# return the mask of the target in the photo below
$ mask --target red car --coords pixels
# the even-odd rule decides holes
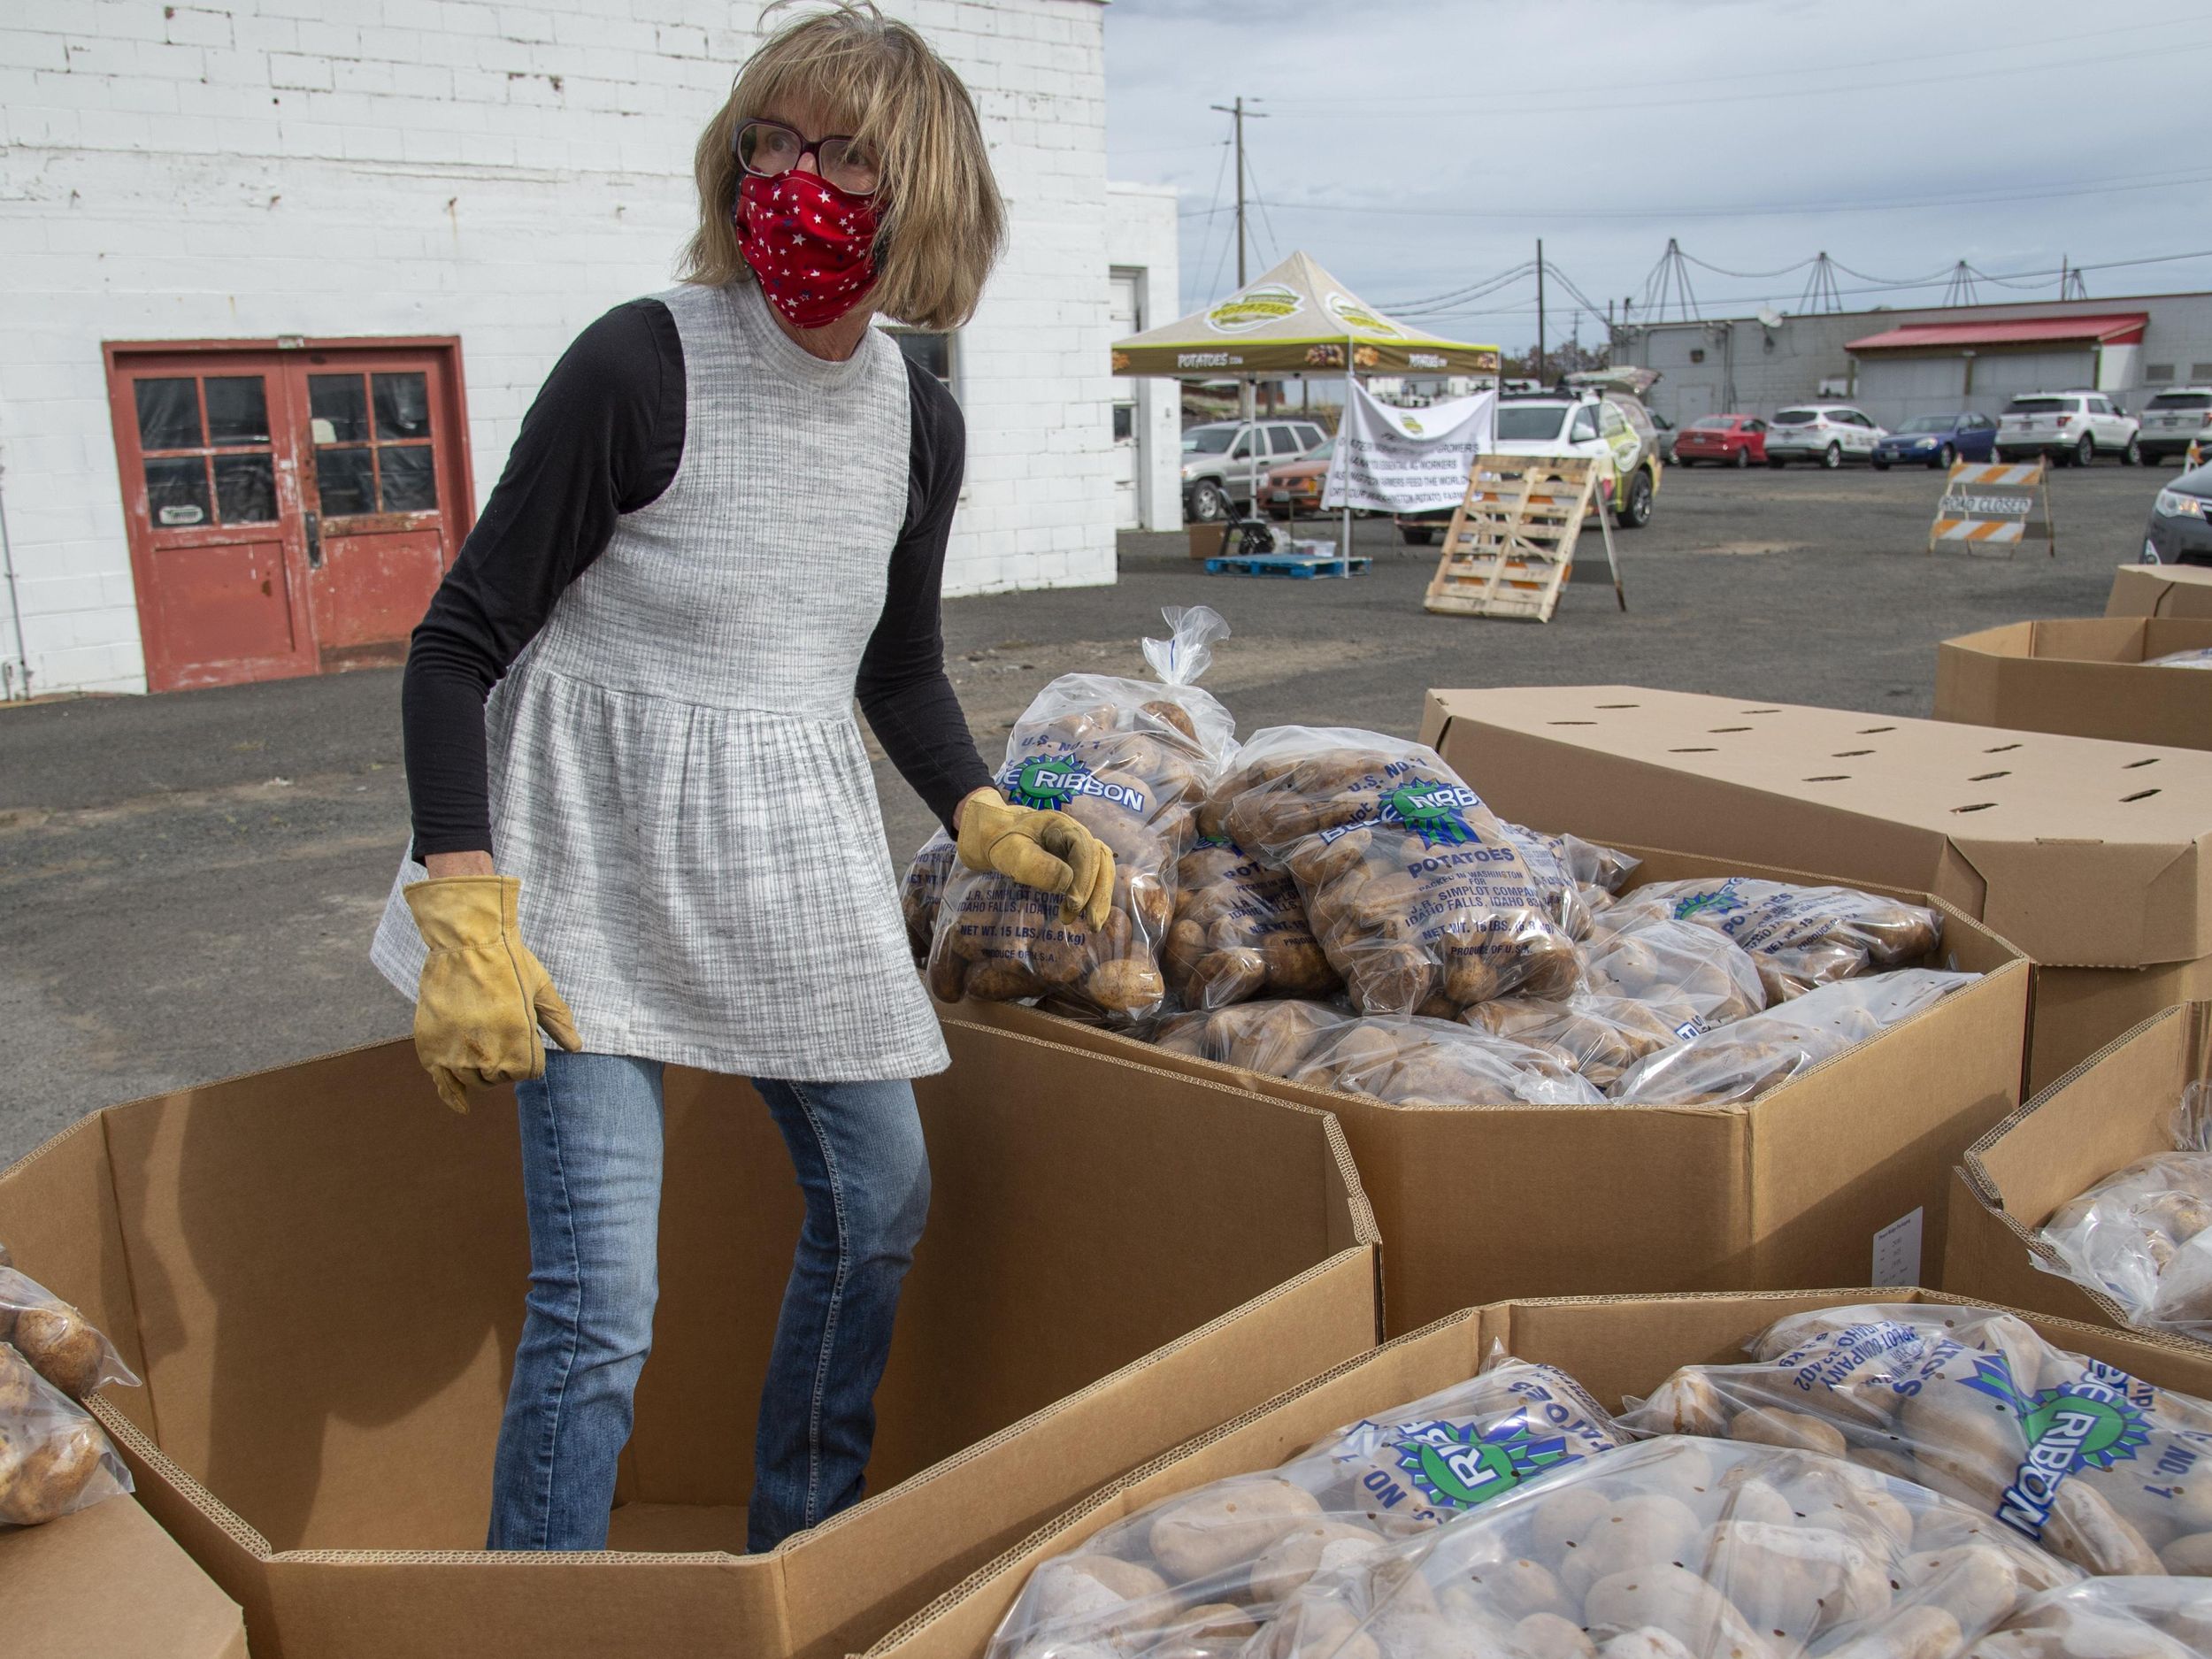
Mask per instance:
[[[1678,434],[1674,458],[1679,465],[1689,466],[1702,461],[1743,467],[1765,462],[1765,421],[1740,413],[1702,417],[1684,428]]]

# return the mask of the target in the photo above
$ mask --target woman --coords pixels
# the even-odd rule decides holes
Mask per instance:
[[[491,1548],[601,1549],[655,1302],[663,1065],[678,1064],[751,1077],[788,1145],[807,1209],[761,1403],[749,1545],[762,1550],[857,1500],[899,1290],[927,1209],[928,1171],[910,1080],[949,1064],[934,1018],[910,965],[854,697],[902,774],[956,834],[964,860],[1066,895],[1066,907],[1102,921],[1113,883],[1111,856],[1071,819],[1010,806],[993,787],[942,668],[939,586],[965,449],[956,405],[869,322],[872,313],[948,329],[970,315],[1002,238],[1002,209],[966,89],[913,31],[856,4],[787,25],[746,65],[696,151],[702,218],[679,289],[618,307],[586,330],[556,367],[525,422],[499,485],[412,640],[403,705],[414,840],[377,937],[376,961],[416,1002],[415,1045],[449,1105],[465,1110],[467,1087],[516,1080],[533,1263],[527,1310],[495,1455]]]

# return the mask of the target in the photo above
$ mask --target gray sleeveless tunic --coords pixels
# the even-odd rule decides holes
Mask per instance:
[[[571,1007],[586,1048],[733,1073],[815,1081],[909,1079],[945,1070],[949,1057],[907,948],[871,770],[852,708],[856,672],[884,604],[887,569],[909,502],[910,401],[902,356],[879,330],[845,363],[816,359],[781,334],[751,283],[720,288],[686,286],[662,296],[680,336],[686,372],[686,444],[675,478],[657,501],[623,518],[605,549],[570,587],[486,704],[488,779],[498,868],[520,879],[520,931]],[[427,872],[404,861],[372,947],[373,961],[403,994],[414,995],[425,950],[400,890]]]

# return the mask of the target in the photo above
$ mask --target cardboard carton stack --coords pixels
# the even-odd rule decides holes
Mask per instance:
[[[2108,617],[2144,617],[2212,619],[2212,567],[2155,565],[2130,565],[2117,567],[2105,613]]]
[[[657,1334],[621,1477],[611,1554],[578,1556],[482,1553],[492,1451],[527,1276],[513,1107],[496,1096],[459,1118],[439,1104],[408,1043],[373,1047],[96,1113],[0,1176],[0,1228],[20,1265],[104,1326],[147,1385],[94,1402],[136,1479],[139,1501],[245,1611],[257,1659],[409,1659],[409,1655],[829,1655],[855,1649],[1098,1485],[1372,1345],[1379,1336],[1374,1226],[1338,1125],[1324,1113],[955,1021],[952,1071],[919,1086],[935,1193],[881,1392],[870,1501],[764,1556],[741,1556],[755,1407],[800,1213],[783,1149],[765,1110],[741,1080],[670,1071]]]
[[[2060,619],[2015,623],[1945,641],[1939,645],[1934,708],[1936,718],[1978,726],[2197,749],[2212,748],[2212,672],[2147,664],[2170,653],[2212,648],[2212,618],[2146,617]]]
[[[1504,815],[1536,827],[1821,872],[1837,879],[1926,892],[1946,900],[2024,951],[2037,965],[2027,1087],[2039,1088],[2141,1019],[2175,1002],[2212,995],[2212,754],[1635,687],[1574,687],[1431,692],[1423,733]]]

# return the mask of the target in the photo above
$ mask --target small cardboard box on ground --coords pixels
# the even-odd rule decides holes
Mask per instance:
[[[2132,565],[2118,566],[2108,597],[2106,617],[2146,617],[2212,619],[2212,567],[2163,565]]]
[[[1944,641],[1939,648],[1934,711],[1937,719],[1970,725],[2194,749],[2212,749],[2212,671],[2145,666],[2153,658],[2180,650],[2212,647],[2212,619],[2101,618],[2024,621]]]
[[[1472,1377],[1497,1343],[1518,1359],[1555,1365],[1578,1379],[1606,1409],[1619,1409],[1623,1394],[1647,1395],[1677,1369],[1687,1364],[1740,1363],[1745,1342],[1783,1317],[1827,1307],[1876,1302],[1956,1302],[1963,1299],[1924,1290],[1891,1288],[1677,1297],[1580,1298],[1502,1302],[1459,1312],[1355,1360],[1102,1489],[1089,1502],[1025,1541],[880,1640],[865,1659],[979,1659],[1035,1567],[1147,1506],[1215,1480],[1275,1467],[1341,1426],[1358,1422]],[[2059,1347],[2101,1358],[2156,1385],[2200,1395],[2212,1392],[2212,1356],[2038,1315],[2025,1315],[2037,1332]]]
[[[1386,1321],[1394,1335],[1463,1307],[1512,1295],[1751,1288],[1876,1279],[1908,1285],[1939,1272],[1950,1172],[1966,1147],[2016,1107],[2030,970],[2014,949],[1955,910],[1944,906],[1946,937],[1935,962],[1986,976],[1908,1020],[1748,1102],[1721,1106],[1409,1106],[1317,1088],[1182,1055],[1015,1004],[963,1003],[961,1015],[1102,1053],[1138,1058],[1334,1113],[1342,1122],[1382,1232]],[[1632,848],[1644,861],[1631,883],[1739,872],[1811,882],[1803,873]]]
[[[483,1553],[492,1454],[528,1277],[514,1108],[504,1090],[458,1118],[442,1108],[403,1041],[104,1110],[56,1137],[0,1177],[0,1228],[20,1267],[103,1325],[146,1385],[95,1399],[148,1509],[246,1611],[256,1659],[615,1659],[620,1655],[822,1655],[857,1647],[1095,1486],[1379,1340],[1375,1229],[1339,1126],[1325,1114],[955,1021],[950,1071],[918,1086],[933,1167],[933,1200],[880,1392],[870,1500],[765,1555],[741,1556],[756,1407],[800,1216],[787,1153],[763,1105],[742,1080],[669,1069],[657,1327],[618,1487],[611,1554]]]
[[[247,1638],[242,1612],[131,1497],[118,1495],[40,1526],[0,1529],[0,1650],[17,1659],[248,1659]]]
[[[2175,1149],[2170,1122],[2187,1085],[2212,1073],[2212,1006],[2194,1004],[2169,1009],[2149,1019],[2037,1095],[1974,1145],[1956,1172],[1945,1272],[1947,1289],[2142,1333],[2115,1299],[2037,1267],[2034,1261],[2056,1259],[2035,1236],[2055,1211],[2110,1174],[2137,1159]]]
[[[2162,1007],[2212,995],[2212,754],[1621,686],[1431,691],[1423,734],[1502,816],[1540,828],[1831,872],[1833,879],[1926,891],[1946,899],[2018,947],[2038,964],[2027,1088],[2035,1090]]]

